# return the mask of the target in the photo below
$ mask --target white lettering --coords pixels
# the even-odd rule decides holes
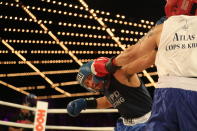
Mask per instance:
[[[120,94],[118,91],[114,91],[108,98],[108,99],[110,102],[115,108],[124,102],[125,102],[125,100]]]

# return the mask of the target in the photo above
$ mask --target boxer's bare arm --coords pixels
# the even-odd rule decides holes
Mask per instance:
[[[132,74],[137,73],[143,71],[143,70],[148,68],[152,65],[154,65],[156,54],[157,51],[155,50],[153,51],[147,55],[144,56],[139,58],[136,60],[122,67],[123,72],[126,74]]]
[[[96,99],[97,103],[97,109],[104,109],[112,107],[112,104],[110,103],[106,97],[107,96],[104,96]]]
[[[163,24],[156,26],[152,29],[142,38],[134,45],[129,48],[115,58],[116,64],[118,66],[125,66],[125,65],[134,61],[140,57],[147,55],[148,55],[157,48],[160,38],[160,34],[162,30]]]

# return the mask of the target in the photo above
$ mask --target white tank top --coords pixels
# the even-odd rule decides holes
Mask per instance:
[[[164,22],[163,29],[161,36],[157,54],[155,63],[157,67],[158,75],[159,77],[163,76],[192,77],[197,77],[197,16],[189,16],[182,15],[178,16],[173,16],[169,18]]]

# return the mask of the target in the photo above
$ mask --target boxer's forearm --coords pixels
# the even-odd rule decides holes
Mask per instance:
[[[153,51],[153,52],[149,54],[139,58],[136,60],[122,67],[122,69],[125,73],[126,74],[132,74],[137,73],[143,71],[143,70],[148,68],[152,65],[154,64],[156,55],[156,51]]]

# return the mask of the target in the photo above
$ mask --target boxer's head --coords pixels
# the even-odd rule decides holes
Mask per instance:
[[[101,78],[94,75],[91,70],[91,66],[93,63],[93,61],[90,61],[82,65],[79,69],[79,71],[77,75],[77,80],[80,84],[81,86],[85,88],[89,91],[93,92],[102,91],[104,84],[104,78]]]

